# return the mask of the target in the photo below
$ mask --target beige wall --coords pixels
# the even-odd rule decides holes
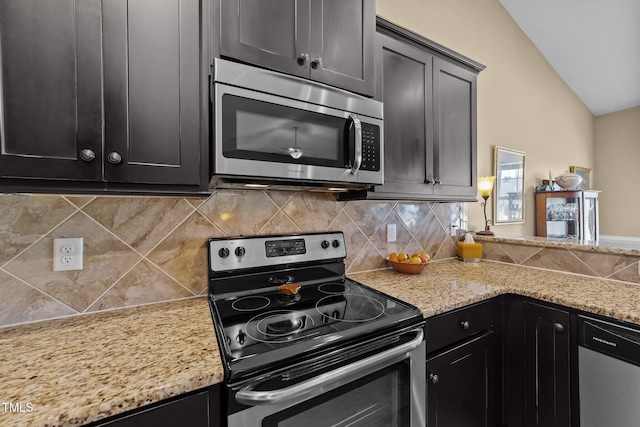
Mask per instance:
[[[640,178],[640,169],[638,163],[640,159],[640,107],[637,107],[595,117],[595,163],[593,177],[596,188],[602,191],[600,198],[600,213],[601,235],[624,236],[640,238],[640,222],[636,218],[640,208],[640,200],[635,189]]]
[[[498,0],[377,0],[377,14],[484,64],[487,68],[478,77],[478,176],[493,174],[493,146],[498,145],[526,152],[525,225],[502,225],[494,227],[498,234],[533,235],[535,230],[534,219],[534,189],[541,179],[547,179],[550,170],[554,177],[568,169],[571,164],[594,169],[593,136],[593,115],[557,74],[535,46],[519,28]],[[469,205],[469,230],[477,230],[483,226],[482,210],[479,203]]]

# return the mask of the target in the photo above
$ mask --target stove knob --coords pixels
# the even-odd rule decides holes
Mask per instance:
[[[335,249],[336,248],[340,247],[340,241],[336,239],[334,241],[333,239],[332,245]]]
[[[245,255],[246,251],[244,247],[240,246],[235,249],[235,255],[239,257],[241,257]]]
[[[322,249],[326,249],[328,248],[330,244],[327,240],[323,240],[321,243],[321,245]]]
[[[218,252],[219,257],[222,258],[226,258],[229,256],[230,252],[228,248],[221,248]]]
[[[246,335],[243,331],[239,331],[237,337],[236,336],[236,341],[241,345],[243,345],[244,344],[246,339]]]

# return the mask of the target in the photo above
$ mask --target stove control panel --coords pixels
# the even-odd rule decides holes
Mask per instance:
[[[256,267],[273,266],[301,262],[309,262],[345,258],[346,254],[345,240],[343,232],[328,232],[307,234],[259,236],[228,238],[210,238],[208,244],[209,256],[209,264],[211,271],[225,271]]]
[[[296,255],[305,254],[306,252],[305,239],[295,239],[293,240],[280,240],[266,241],[265,245],[267,257],[279,257],[291,255]]]

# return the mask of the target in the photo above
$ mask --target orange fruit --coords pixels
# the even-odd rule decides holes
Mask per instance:
[[[415,253],[411,255],[411,258],[418,257],[419,257],[421,256],[417,253]]]
[[[398,254],[394,252],[390,254],[388,259],[393,262],[397,262],[399,261]]]

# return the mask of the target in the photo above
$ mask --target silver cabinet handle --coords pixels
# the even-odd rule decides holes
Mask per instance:
[[[310,64],[312,69],[317,69],[321,64],[321,58],[315,58]]]
[[[469,321],[462,321],[461,323],[460,321],[460,325],[464,330],[468,330],[470,328],[470,324]]]
[[[440,185],[441,183],[441,181],[439,177],[436,177],[434,180],[434,185]]]
[[[122,160],[122,158],[120,154],[114,151],[108,154],[107,159],[110,163],[115,164],[119,164]]]
[[[84,161],[89,162],[95,159],[95,153],[90,149],[83,149],[80,153],[80,158]]]
[[[437,384],[439,380],[439,378],[437,374],[430,374],[429,377],[433,384]]]
[[[564,332],[565,328],[564,327],[561,323],[554,323],[554,328],[556,332],[560,333]]]
[[[357,173],[360,168],[362,160],[362,130],[361,121],[353,114],[349,114],[349,117],[353,122],[355,129],[355,150],[353,163],[350,172],[353,176]]]
[[[303,66],[309,59],[309,55],[306,53],[302,53],[298,56],[297,61],[298,65]]]
[[[436,182],[431,178],[430,177],[425,179],[425,184],[433,184]]]
[[[281,403],[296,398],[304,397],[313,393],[319,394],[325,392],[322,388],[330,384],[339,386],[351,381],[353,377],[361,372],[378,365],[399,358],[405,358],[406,354],[420,346],[424,338],[424,333],[422,329],[415,330],[416,336],[413,340],[398,346],[377,354],[341,367],[300,383],[282,389],[262,391],[251,390],[255,385],[245,386],[237,392],[235,398],[239,403],[247,405],[268,405]],[[423,359],[414,363],[424,363]]]

